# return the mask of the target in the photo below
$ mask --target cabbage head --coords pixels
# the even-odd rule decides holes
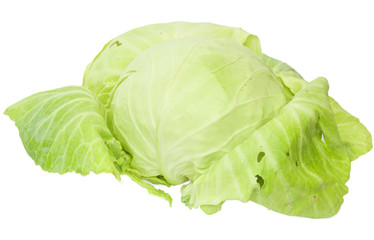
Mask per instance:
[[[290,66],[263,53],[257,36],[248,33],[241,29],[206,23],[173,22],[146,26],[129,31],[111,40],[86,68],[82,86],[65,87],[32,95],[7,108],[5,112],[16,124],[26,151],[43,170],[58,173],[75,172],[85,175],[91,173],[111,173],[118,179],[126,175],[153,194],[171,202],[171,196],[153,185],[160,184],[167,186],[185,184],[181,187],[182,201],[190,208],[200,208],[208,214],[218,212],[226,200],[252,201],[283,214],[315,218],[330,217],[337,213],[348,190],[345,184],[349,178],[351,162],[372,149],[372,138],[367,129],[328,95],[328,81],[321,77],[309,82],[305,80]]]

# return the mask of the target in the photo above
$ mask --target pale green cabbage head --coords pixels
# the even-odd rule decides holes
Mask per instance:
[[[119,179],[124,173],[153,194],[172,202],[168,194],[155,188],[153,184],[174,185],[182,184],[182,200],[188,207],[195,208],[199,207],[208,214],[218,212],[225,200],[253,201],[280,213],[314,218],[329,217],[337,213],[347,192],[346,182],[349,178],[351,161],[368,152],[372,147],[371,135],[359,121],[339,106],[328,94],[328,81],[321,77],[307,83],[292,67],[262,53],[259,38],[240,29],[206,23],[173,23],[150,25],[132,30],[110,41],[88,66],[84,75],[83,87],[67,87],[35,94],[9,107],[5,112],[16,123],[26,151],[45,171],[62,173],[75,171],[82,174],[107,172],[112,173]]]

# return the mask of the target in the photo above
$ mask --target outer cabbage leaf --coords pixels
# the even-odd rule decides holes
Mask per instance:
[[[218,161],[204,174],[195,181],[183,187],[182,192],[182,199],[189,207],[196,207],[200,206],[210,214],[220,209],[220,205],[227,200],[238,200],[245,202],[251,200],[280,213],[314,218],[329,217],[335,214],[339,209],[343,201],[343,195],[347,193],[345,182],[349,179],[350,161],[346,146],[341,140],[327,93],[329,85],[325,79],[319,78],[308,84],[297,93],[291,102],[286,105],[277,116],[254,132],[248,139]],[[320,140],[323,133],[324,141]]]
[[[370,133],[362,123],[355,117],[350,114],[341,107],[333,98],[329,97],[330,105],[334,114],[336,123],[338,127],[339,133],[342,140],[345,144],[351,160],[355,160],[360,156],[368,152],[372,149],[372,137]],[[263,54],[262,57],[265,63],[271,68],[274,73],[278,78],[287,88],[291,90],[292,94],[295,94],[308,83],[294,69],[287,65],[287,64]]]
[[[81,87],[66,87],[58,89],[40,93],[31,96],[9,107],[5,112],[14,121],[19,129],[20,135],[27,152],[43,170],[53,172],[64,173],[73,171],[86,175],[91,171],[95,173],[108,172],[119,176],[119,170],[114,164],[117,160],[114,154],[120,154],[121,148],[120,144],[106,128],[104,119],[105,115],[104,110],[91,92]]]
[[[195,37],[206,37],[230,40],[236,43],[242,44],[248,47],[259,56],[261,56],[261,49],[259,39],[254,35],[252,35],[239,28],[228,27],[209,23],[199,23],[173,22],[171,23],[157,24],[149,25],[131,30],[113,39],[105,45],[101,51],[87,67],[84,76],[83,86],[87,87],[97,94],[100,100],[105,106],[109,107],[109,102],[113,93],[112,91],[123,72],[130,63],[143,51],[154,45],[168,40]]]
[[[336,121],[340,136],[346,147],[349,155],[352,161],[356,159],[360,156],[369,152],[372,148],[372,137],[370,133],[364,125],[360,122],[358,118],[354,117],[341,107],[334,99],[330,97],[329,100],[330,104],[335,116]]]
[[[46,171],[59,173],[76,172],[86,176],[89,172],[100,173],[112,173],[119,179],[121,174],[125,174],[142,186],[148,189],[150,193],[161,197],[171,202],[170,196],[160,190],[156,190],[153,186],[145,182],[141,181],[140,176],[137,171],[130,168],[131,157],[123,151],[120,142],[116,140],[106,126],[105,117],[105,109],[94,94],[88,89],[81,87],[65,87],[59,89],[38,93],[24,99],[6,109],[5,113],[13,120],[18,128],[24,146],[27,152],[42,169]]]
[[[139,55],[127,68],[115,91],[111,105],[112,121],[114,134],[121,142],[126,150],[133,156],[132,165],[143,177],[153,177],[161,175],[172,185],[195,179],[209,168],[214,162],[243,141],[256,129],[271,119],[287,101],[284,88],[257,55],[245,47],[227,40],[201,37],[171,40],[153,46]]]
[[[285,63],[273,58],[263,54],[262,59],[266,65],[268,65],[280,81],[290,90],[293,95],[295,94],[306,85],[309,83],[303,79],[302,76],[291,67]]]

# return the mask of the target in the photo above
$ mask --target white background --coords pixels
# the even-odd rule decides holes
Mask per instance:
[[[346,109],[361,120],[370,131],[374,134],[374,115],[373,111],[374,95],[374,57],[374,8],[369,1],[289,1],[191,1],[84,1],[35,1],[2,1],[0,5],[0,111],[4,111],[7,106],[33,93],[69,85],[81,85],[84,68],[110,39],[133,28],[148,24],[180,20],[196,22],[202,21],[240,27],[260,37],[263,51],[290,64],[309,81],[319,76],[325,76],[330,82],[330,94]],[[278,214],[254,203],[227,202],[220,213],[209,216],[198,210],[190,210],[180,202],[179,187],[168,189],[174,199],[174,205],[170,209],[166,201],[149,195],[146,191],[124,176],[121,184],[110,174],[90,175],[85,177],[75,174],[62,175],[43,172],[27,155],[18,136],[18,131],[8,117],[0,115],[0,239],[217,239],[374,239],[374,192],[373,188],[374,168],[373,151],[352,163],[351,178],[347,184],[350,190],[339,213],[332,218],[315,220]]]

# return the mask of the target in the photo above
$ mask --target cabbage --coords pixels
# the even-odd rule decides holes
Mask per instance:
[[[295,70],[286,64],[262,53],[259,38],[240,29],[206,23],[192,23],[176,22],[172,23],[150,25],[132,30],[110,41],[86,68],[82,86],[66,87],[35,94],[7,108],[5,112],[15,122],[27,153],[46,171],[59,173],[74,172],[86,175],[90,173],[111,173],[118,179],[125,174],[154,195],[164,198],[171,203],[171,197],[163,191],[155,188],[155,183],[168,186],[184,184],[181,189],[183,203],[192,208],[200,208],[209,215],[220,210],[226,200],[253,201],[279,213],[314,218],[330,217],[337,213],[348,190],[345,184],[348,180],[351,162],[372,149],[372,137],[358,119],[346,112],[328,93],[328,81],[321,77],[307,83]]]

